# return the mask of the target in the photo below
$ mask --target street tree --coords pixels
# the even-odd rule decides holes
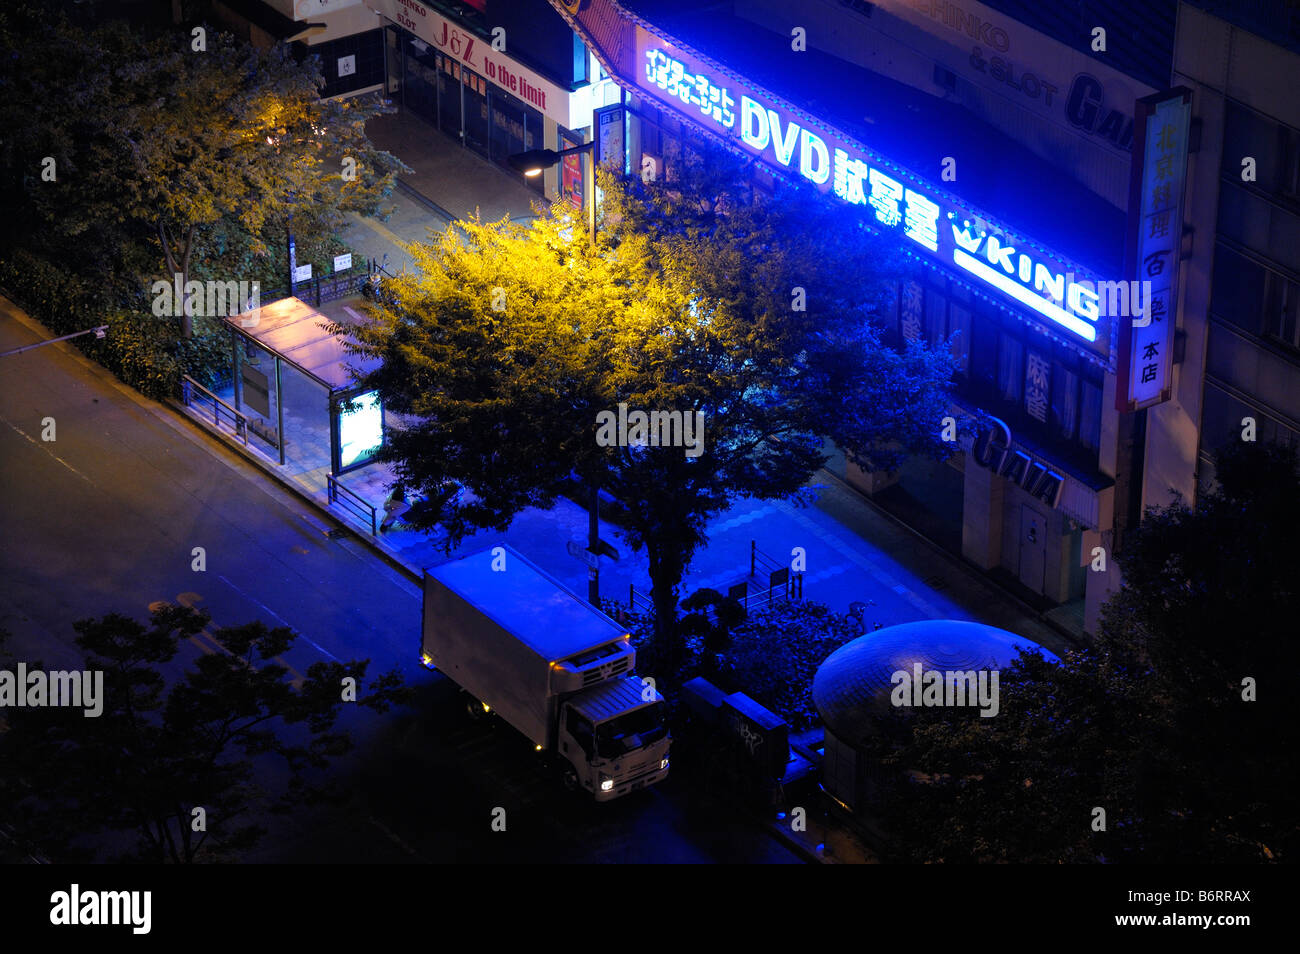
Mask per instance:
[[[350,736],[335,727],[351,679],[357,705],[378,713],[408,699],[396,670],[366,682],[368,661],[317,663],[296,679],[281,660],[297,638],[289,629],[256,623],[217,629],[210,635],[224,650],[199,656],[180,680],[169,683],[162,669],[174,660],[182,642],[204,630],[208,616],[183,606],[156,607],[147,625],[116,613],[74,624],[86,671],[104,672],[103,712],[92,719],[76,708],[14,709],[0,744],[5,767],[0,806],[27,843],[39,846],[51,857],[93,859],[105,846],[137,861],[183,863],[236,858],[261,840],[267,813],[299,807],[325,794],[313,775],[351,747]],[[277,758],[287,782],[275,793],[255,783],[254,759]]]
[[[1300,817],[1294,797],[1300,774],[1289,754],[1300,740],[1285,682],[1300,664],[1300,647],[1294,637],[1300,558],[1293,545],[1300,531],[1300,469],[1293,447],[1235,442],[1215,455],[1215,483],[1202,487],[1195,503],[1149,508],[1118,554],[1124,584],[1104,608],[1101,629],[1088,647],[1055,665],[1037,661],[1001,672],[1001,713],[986,720],[960,710],[924,709],[899,720],[878,742],[880,756],[898,771],[921,773],[898,789],[889,810],[902,857],[918,860],[1040,862],[1105,861],[1254,863],[1292,859],[1300,847]],[[1104,810],[1104,830],[1097,826],[1097,808]]]
[[[1290,703],[1287,679],[1300,668],[1300,651],[1295,622],[1300,603],[1300,554],[1294,544],[1300,532],[1300,464],[1295,446],[1233,440],[1214,453],[1213,480],[1203,484],[1192,507],[1178,499],[1171,506],[1148,509],[1139,528],[1127,535],[1118,558],[1125,584],[1105,607],[1099,639],[1114,653],[1124,653],[1157,674],[1157,698],[1165,701],[1170,730],[1161,739],[1177,769],[1165,784],[1180,857],[1231,861],[1294,860],[1300,850],[1300,814],[1295,799],[1300,769],[1288,755],[1300,741],[1300,728]]]
[[[560,203],[529,225],[465,223],[434,242],[413,244],[414,270],[392,282],[371,323],[354,330],[359,352],[383,362],[363,383],[404,419],[382,454],[408,489],[434,493],[452,479],[471,492],[413,521],[445,526],[450,546],[478,527],[504,528],[524,506],[550,507],[569,476],[610,492],[626,506],[620,532],[631,549],[647,551],[660,649],[673,651],[678,587],[713,518],[742,497],[811,499],[807,481],[825,461],[828,437],[870,466],[888,469],[907,451],[946,455],[940,432],[952,362],[948,349],[913,344],[899,351],[886,345],[883,316],[904,263],[846,207],[809,190],[779,184],[771,197],[755,193],[748,162],[701,143],[663,183],[601,175],[605,214],[595,245]],[[615,434],[621,404],[633,426]],[[633,413],[656,414],[638,433]]]
[[[3,157],[28,185],[19,203],[20,221],[48,223],[66,242],[86,233],[144,236],[154,249],[168,281],[178,274],[184,288],[210,234],[220,226],[237,229],[253,255],[269,255],[271,233],[283,235],[291,220],[305,234],[333,234],[347,212],[378,214],[401,162],[373,146],[363,129],[367,119],[389,110],[374,98],[320,99],[323,78],[316,57],[298,62],[286,43],[261,50],[226,33],[209,28],[201,50],[188,32],[142,33],[116,21],[90,30],[61,21],[33,33],[4,67],[12,93],[4,110],[13,120],[25,116],[28,126]],[[54,156],[59,177],[49,184],[40,181],[41,155]],[[191,314],[182,315],[183,334],[192,333]]]

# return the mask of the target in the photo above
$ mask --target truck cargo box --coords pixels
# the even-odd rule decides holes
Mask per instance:
[[[508,546],[488,548],[426,571],[424,581],[423,651],[430,663],[491,708],[537,745],[550,747],[558,696],[631,669],[636,658],[628,646],[626,630]]]

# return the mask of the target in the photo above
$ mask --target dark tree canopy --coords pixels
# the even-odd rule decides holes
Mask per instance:
[[[1290,683],[1300,664],[1300,648],[1295,637],[1300,579],[1300,468],[1293,448],[1240,442],[1220,452],[1216,460],[1217,487],[1203,488],[1195,504],[1150,509],[1118,555],[1125,584],[1105,607],[1101,631],[1089,647],[1056,666],[1034,659],[1001,673],[1002,713],[986,720],[955,710],[923,710],[897,722],[879,747],[893,769],[926,774],[896,790],[888,809],[901,857],[935,861],[1027,861],[1256,862],[1293,860],[1300,848],[1299,773],[1294,758],[1300,727],[1290,704]],[[1093,829],[1096,808],[1106,810],[1106,831]]]
[[[0,741],[0,812],[21,838],[56,860],[95,860],[105,853],[154,863],[232,860],[261,840],[269,813],[308,803],[324,793],[311,774],[351,748],[350,736],[334,727],[345,700],[345,679],[355,680],[355,703],[380,713],[408,698],[396,670],[365,683],[369,661],[314,663],[299,682],[280,660],[297,638],[288,628],[269,628],[259,622],[214,630],[212,637],[226,651],[201,655],[180,681],[169,684],[161,669],[175,658],[182,642],[205,628],[207,615],[184,607],[156,608],[147,625],[117,614],[75,623],[86,670],[104,672],[103,713],[90,719],[76,708],[14,709]],[[280,792],[263,791],[254,783],[253,760],[269,754],[282,760],[288,782]],[[193,809],[203,808],[205,830],[195,830]]]

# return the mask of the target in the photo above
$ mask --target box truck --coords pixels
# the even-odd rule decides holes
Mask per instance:
[[[485,549],[424,572],[422,662],[442,672],[468,694],[470,711],[495,714],[559,762],[566,785],[592,793],[597,801],[609,800],[661,781],[668,774],[670,737],[666,724],[664,701],[650,682],[634,675],[635,653],[626,630],[506,545]]]

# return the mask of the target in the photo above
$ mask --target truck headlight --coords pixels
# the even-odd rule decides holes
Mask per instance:
[[[611,778],[602,778],[600,785],[601,791],[606,792],[612,791],[614,787],[614,780]]]
[[[669,768],[669,760],[670,759],[666,758],[661,759],[660,768],[662,770]]]

